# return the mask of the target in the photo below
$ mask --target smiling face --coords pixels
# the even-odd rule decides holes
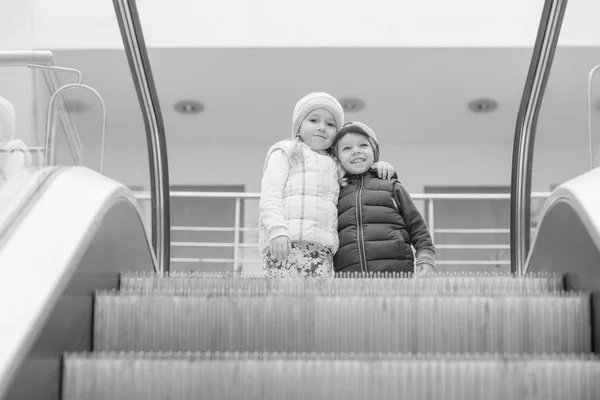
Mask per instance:
[[[314,110],[305,118],[300,126],[298,133],[302,140],[304,142],[312,148],[316,150],[325,150],[330,148],[333,142],[337,129],[336,122],[333,116],[328,110],[321,109]]]
[[[361,174],[367,171],[374,162],[374,153],[371,144],[366,136],[351,132],[344,135],[338,142],[336,146],[337,152],[337,156],[345,170],[351,174]]]

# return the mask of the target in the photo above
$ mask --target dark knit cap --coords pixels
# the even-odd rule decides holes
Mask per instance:
[[[349,133],[353,133],[362,135],[366,137],[369,141],[373,150],[374,156],[374,162],[379,161],[379,143],[375,134],[373,130],[365,124],[357,121],[350,121],[343,125],[337,133],[332,146],[334,153],[337,157],[337,144],[342,137]]]

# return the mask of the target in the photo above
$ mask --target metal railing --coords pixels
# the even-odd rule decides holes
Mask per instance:
[[[262,261],[257,257],[246,258],[240,253],[245,249],[254,250],[258,256],[258,245],[257,240],[245,241],[240,240],[241,233],[258,233],[258,227],[245,227],[242,218],[242,202],[246,200],[260,200],[260,193],[228,192],[200,192],[174,191],[169,193],[171,198],[226,199],[234,199],[233,209],[234,217],[233,226],[171,226],[171,232],[233,232],[233,241],[219,242],[191,241],[172,241],[170,245],[174,248],[233,248],[233,257],[208,258],[202,257],[174,257],[170,259],[171,263],[231,263],[233,271],[241,271],[243,265],[250,264],[258,264]],[[424,202],[423,210],[427,210],[426,214],[427,224],[435,243],[436,239],[440,235],[455,234],[459,235],[478,234],[507,234],[507,243],[471,244],[436,244],[436,250],[499,250],[509,252],[510,248],[508,237],[511,229],[506,229],[491,227],[486,229],[472,228],[435,228],[435,200],[507,200],[507,210],[509,209],[510,193],[489,193],[448,194],[420,193],[410,195],[415,202]],[[510,259],[478,260],[449,260],[439,259],[435,261],[438,265],[459,266],[481,266],[485,265],[510,266]],[[152,198],[150,192],[136,192],[135,197],[142,202],[148,201]],[[550,192],[532,192],[531,197],[537,199],[544,199],[550,196]]]
[[[58,112],[60,122],[68,143],[73,159],[75,165],[82,165],[83,152],[81,142],[75,124],[71,115],[64,96],[62,94],[57,97],[56,111]],[[32,64],[41,66],[54,67],[54,58],[52,52],[48,51],[0,51],[0,67],[15,67],[17,66],[28,67]],[[62,86],[58,77],[55,69],[50,68],[41,70],[41,72],[50,95],[54,95]],[[43,150],[45,152],[48,150],[37,147],[30,147],[30,149],[37,151]]]

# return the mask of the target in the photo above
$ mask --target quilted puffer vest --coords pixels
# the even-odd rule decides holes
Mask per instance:
[[[283,198],[284,216],[290,241],[299,240],[317,242],[330,248],[334,254],[337,250],[339,243],[337,232],[337,205],[339,194],[339,186],[335,161],[327,153],[314,151],[307,145],[301,142],[287,140],[276,143],[267,153],[267,161],[272,152],[279,149],[285,152],[290,162],[290,171],[282,194]],[[262,250],[268,245],[265,226],[259,225],[259,246]]]
[[[404,219],[400,212],[401,204],[397,204],[393,195],[394,181],[377,179],[368,172],[360,176],[351,178],[349,185],[343,188],[340,193],[338,209],[338,227],[340,246],[334,257],[335,272],[412,272],[414,260],[411,244]]]

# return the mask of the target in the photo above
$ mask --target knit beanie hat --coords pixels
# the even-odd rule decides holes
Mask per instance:
[[[379,143],[375,134],[373,130],[365,124],[360,122],[354,121],[350,121],[342,126],[341,128],[337,133],[333,143],[332,148],[337,157],[337,144],[342,137],[349,133],[354,133],[362,135],[366,137],[371,145],[374,155],[374,162],[379,161]]]
[[[15,111],[14,107],[11,102],[4,98],[0,96],[0,143],[6,141],[15,139]]]
[[[323,109],[329,111],[335,120],[337,130],[344,124],[344,113],[341,104],[332,96],[323,92],[315,92],[307,95],[298,101],[294,109],[293,118],[292,138],[295,138],[302,123],[307,116],[313,111],[317,109]]]

